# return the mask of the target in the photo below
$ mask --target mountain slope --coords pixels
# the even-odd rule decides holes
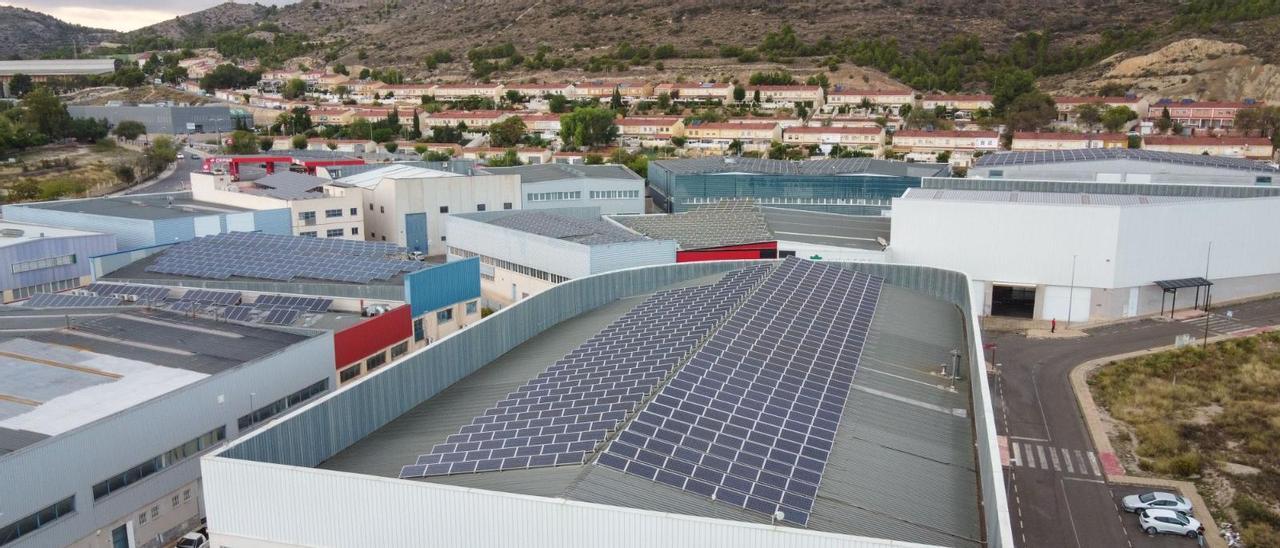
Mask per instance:
[[[67,23],[45,14],[16,7],[0,6],[0,57],[7,58],[14,56],[33,57],[62,48],[70,49],[77,46],[81,48],[94,45],[104,40],[112,39],[117,35],[115,31],[85,27]]]
[[[242,4],[228,1],[213,7],[181,16],[127,33],[126,38],[144,35],[152,35],[178,40],[207,33],[250,26],[267,19],[276,12],[276,8],[255,4]]]

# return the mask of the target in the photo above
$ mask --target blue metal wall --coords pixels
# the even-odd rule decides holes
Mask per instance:
[[[115,251],[115,238],[108,234],[39,238],[11,245],[0,247],[0,289],[14,289],[85,276],[91,274],[91,257]],[[76,262],[72,264],[17,273],[13,273],[11,265],[21,262],[64,256],[75,254]],[[29,235],[38,231],[39,227],[25,228]]]
[[[16,204],[3,206],[3,217],[7,220],[18,222],[25,222],[78,229],[112,234],[116,236],[117,249],[124,250],[148,246],[155,244],[155,231],[152,221],[47,209]]]
[[[411,313],[414,317],[461,302],[480,298],[480,277],[479,258],[473,257],[468,259],[453,261],[404,276],[405,300],[411,305]]]
[[[414,213],[405,215],[405,221],[406,247],[411,251],[426,253],[428,249],[428,235],[426,215],[425,213]]]
[[[785,176],[748,174],[674,174],[658,165],[651,165],[648,172],[648,182],[652,190],[656,191],[655,202],[672,212],[681,212],[694,208],[686,201],[726,198],[789,199],[806,200],[853,200],[884,201],[883,205],[803,205],[769,204],[778,207],[863,215],[876,215],[889,208],[888,200],[900,196],[909,188],[921,186],[921,178],[908,176],[848,175],[789,175]]]
[[[292,218],[291,209],[285,208],[280,209],[262,210],[253,212],[255,227],[256,230],[267,234],[288,235],[293,235]],[[224,217],[223,222],[223,227],[226,231],[226,220]]]

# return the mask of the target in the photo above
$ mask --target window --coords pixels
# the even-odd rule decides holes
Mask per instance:
[[[442,241],[447,241],[447,237],[446,235],[442,235],[440,239]]]
[[[385,213],[385,206],[379,206],[379,212],[381,213]]]
[[[343,217],[343,209],[329,209],[325,211],[325,218]]]
[[[5,545],[52,523],[65,516],[75,512],[74,495],[73,495],[7,525],[0,527],[0,545]]]
[[[350,208],[349,213],[352,217],[358,215],[358,208]]]
[[[423,341],[425,338],[425,333],[422,318],[418,318],[413,321],[414,341],[417,342]]]
[[[556,192],[534,193],[528,193],[526,196],[526,201],[535,202],[577,200],[581,199],[581,191],[573,191],[571,192]]]
[[[472,315],[478,312],[478,303],[477,301],[467,302],[465,310],[467,315]]]
[[[372,211],[374,210],[374,206],[371,202],[371,204],[369,204],[369,210]]]
[[[408,349],[408,341],[396,345],[391,348],[391,358],[394,359],[407,353]]]
[[[304,231],[299,233],[299,236],[306,237],[317,237],[317,232],[315,231]]]
[[[561,283],[566,281],[570,278],[499,259],[483,255],[464,249],[449,246],[448,253],[461,258],[479,257],[482,264],[488,265],[523,275],[536,278],[554,283]],[[482,276],[486,279],[493,279],[484,273],[482,268]],[[516,298],[513,293],[512,299]]]
[[[486,210],[486,205],[484,204],[477,204],[476,207],[477,211],[478,211],[482,212]]]
[[[359,235],[359,228],[357,227],[353,227],[350,229],[351,235]]]
[[[69,279],[18,288],[13,290],[15,300],[28,298],[37,293],[54,293],[80,287],[80,278],[71,278]]]
[[[221,426],[217,428],[127,470],[96,484],[92,488],[94,500],[98,500],[177,463],[187,459],[225,439],[226,437],[225,427]]]
[[[636,190],[611,190],[609,191],[590,191],[589,195],[591,200],[624,199],[632,199],[640,197],[640,191]]]
[[[147,513],[144,511],[138,515],[138,521],[140,525],[146,524],[147,522]]]
[[[1003,177],[1003,170],[994,170],[994,169],[989,171],[989,177],[994,178],[998,178]]]
[[[437,312],[436,316],[437,318],[437,323],[441,323],[449,321],[453,319],[453,313],[452,309],[445,309]]]
[[[340,372],[340,382],[344,383],[356,377],[360,374],[361,367],[359,363]]]
[[[239,417],[237,424],[239,430],[243,431],[253,425],[265,421],[322,393],[328,388],[328,379],[322,379],[300,390],[265,405],[254,410],[249,414]]]
[[[344,231],[340,228],[336,229],[328,229],[326,232],[326,237],[331,238],[339,238],[344,236]]]
[[[304,211],[297,214],[299,220],[309,223],[314,223],[316,218],[316,212],[312,211]]]
[[[75,254],[46,258],[28,261],[16,262],[11,265],[11,272],[15,274],[25,272],[68,265],[76,264],[77,260]]]
[[[180,503],[180,499],[178,495],[173,495],[171,498],[171,506],[176,508]]]
[[[365,367],[366,371],[371,371],[387,362],[387,358],[386,353],[379,353],[367,359],[365,363]]]
[[[443,214],[445,214],[449,213],[449,207],[447,206],[440,206],[439,208],[439,212]]]
[[[504,210],[510,210],[513,208],[513,204],[510,202],[504,202],[503,207]]]
[[[381,236],[381,241],[386,241],[386,239],[385,235],[383,236]]]
[[[190,489],[185,489],[182,496],[183,498],[183,502],[189,501],[190,499]]]
[[[1268,186],[1272,184],[1272,176],[1257,176],[1255,181],[1257,185]]]
[[[150,511],[150,518],[154,520],[154,519],[158,518],[159,513],[159,509],[158,504],[157,506],[153,506]]]

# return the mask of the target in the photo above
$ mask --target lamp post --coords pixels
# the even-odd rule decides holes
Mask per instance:
[[[1072,316],[1074,300],[1074,283],[1076,271],[1077,255],[1073,254],[1072,258],[1072,262],[1069,291],[1068,310],[1065,326],[1068,330],[1070,327]]]
[[[1202,339],[1202,350],[1207,349],[1207,341],[1209,334],[1209,323],[1210,319],[1209,304],[1211,290],[1207,290],[1205,304],[1205,312],[1204,333]],[[1207,245],[1205,269],[1205,280],[1208,281],[1211,255],[1212,249],[1212,240]]]

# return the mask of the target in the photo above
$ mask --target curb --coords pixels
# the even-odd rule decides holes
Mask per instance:
[[[1069,377],[1079,410],[1084,419],[1089,435],[1101,459],[1110,456],[1115,459],[1116,453],[1107,435],[1095,402],[1086,380],[1092,372],[1112,362],[1174,349],[1176,345],[1166,345],[1087,361],[1072,368]],[[1208,511],[1208,506],[1192,482],[1150,477],[1126,475],[1123,467],[1119,467],[1117,474],[1110,469],[1103,471],[1106,482],[1121,485],[1155,487],[1173,489],[1192,500],[1195,509],[1194,513],[1205,528],[1204,538],[1208,546],[1215,548],[1228,548],[1216,523]],[[1272,326],[1215,336],[1206,339],[1210,343],[1277,330],[1280,326]]]

